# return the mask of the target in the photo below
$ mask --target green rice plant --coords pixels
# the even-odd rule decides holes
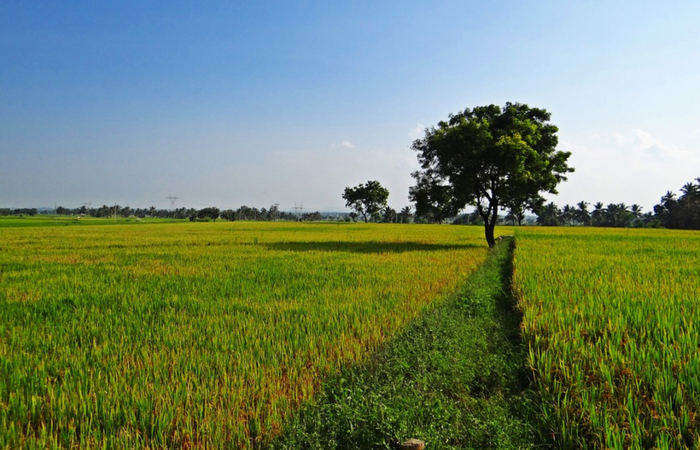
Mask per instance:
[[[0,228],[0,448],[256,448],[270,441],[297,407],[316,393],[322,380],[341,367],[364,359],[374,348],[416,317],[435,300],[455,291],[488,254],[479,228],[395,225],[267,223],[188,223],[66,227]]]
[[[523,335],[529,346],[529,362],[541,402],[543,420],[558,448],[665,449],[699,448],[700,440],[700,345],[698,301],[700,297],[700,234],[694,232],[655,230],[623,230],[576,228],[522,229],[517,236],[514,282],[524,314]]]

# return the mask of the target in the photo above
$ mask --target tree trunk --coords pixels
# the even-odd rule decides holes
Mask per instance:
[[[495,246],[494,230],[498,217],[498,199],[492,199],[487,210],[485,212],[480,202],[477,202],[477,210],[479,214],[484,221],[485,233],[485,237],[490,248]]]
[[[497,199],[493,199],[489,207],[490,215],[486,214],[485,227],[485,236],[488,244],[490,248],[494,247],[496,242],[494,235],[495,226],[498,220],[498,203]]]
[[[495,222],[491,223],[488,223],[492,221],[487,221],[484,226],[485,226],[485,237],[490,248],[494,246],[495,244],[494,232],[495,226]]]

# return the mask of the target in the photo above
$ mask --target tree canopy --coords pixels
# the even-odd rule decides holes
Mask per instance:
[[[354,188],[346,187],[341,197],[346,201],[346,206],[354,210],[363,217],[364,221],[368,222],[369,218],[378,214],[381,210],[387,206],[389,191],[385,188],[377,181],[369,181],[364,184],[360,184]]]
[[[502,107],[494,105],[476,107],[449,115],[448,120],[426,130],[424,137],[413,142],[412,149],[417,151],[422,170],[412,175],[420,182],[412,189],[421,191],[422,178],[448,188],[452,206],[460,209],[467,205],[474,205],[484,221],[486,240],[491,247],[495,244],[494,229],[497,222],[499,209],[505,207],[518,210],[517,204],[529,206],[543,204],[539,192],[556,193],[556,185],[567,179],[565,174],[574,170],[566,164],[571,152],[556,151],[558,128],[549,122],[551,115],[545,110],[518,103],[507,103]]]

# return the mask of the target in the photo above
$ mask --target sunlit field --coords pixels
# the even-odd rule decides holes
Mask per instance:
[[[324,377],[344,365],[361,360],[435,301],[456,290],[488,254],[481,227],[365,224],[231,223],[198,223],[16,227],[2,227],[0,236],[0,448],[252,448],[278,433],[285,418],[316,391]],[[536,321],[529,319],[529,331],[536,329]]]
[[[523,334],[530,347],[530,364],[542,402],[542,413],[558,446],[567,449],[590,448],[632,449],[641,448],[675,449],[700,447],[700,307],[700,233],[662,230],[621,230],[578,228],[531,228],[518,232],[515,259],[515,283],[524,313]]]

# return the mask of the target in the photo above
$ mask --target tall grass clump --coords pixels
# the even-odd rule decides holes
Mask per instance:
[[[700,309],[697,304],[700,299],[700,234],[692,232],[653,230],[560,229],[540,229],[521,230],[518,236],[514,281],[524,313],[523,336],[529,347],[529,362],[540,398],[543,424],[558,448],[571,449],[679,449],[700,447]]]

